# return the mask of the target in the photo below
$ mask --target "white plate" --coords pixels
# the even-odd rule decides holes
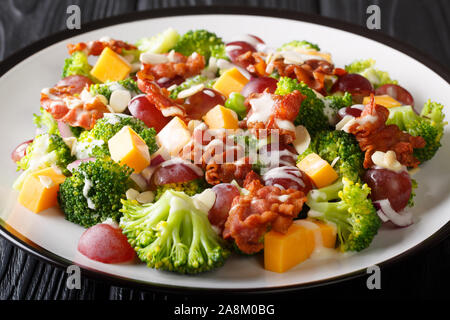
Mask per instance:
[[[260,36],[271,46],[278,46],[287,41],[297,39],[306,39],[319,44],[322,49],[332,53],[335,64],[342,67],[354,59],[373,58],[377,60],[377,67],[389,71],[390,75],[411,92],[418,107],[430,98],[447,106],[445,112],[450,115],[450,103],[449,84],[443,78],[426,66],[409,56],[386,45],[356,34],[316,24],[280,18],[244,15],[199,15],[164,17],[135,21],[91,31],[51,45],[31,55],[5,73],[0,79],[0,94],[3,113],[0,119],[0,148],[3,152],[0,158],[0,207],[4,222],[1,233],[17,244],[46,259],[63,265],[70,262],[126,280],[157,286],[214,289],[249,290],[297,287],[339,279],[360,273],[370,266],[382,263],[415,248],[440,230],[440,236],[448,236],[448,227],[442,228],[449,222],[450,204],[449,192],[450,176],[450,136],[447,131],[443,139],[443,146],[434,159],[421,167],[421,171],[414,177],[419,183],[414,211],[415,224],[407,228],[399,229],[382,228],[370,247],[362,252],[343,258],[318,261],[310,260],[283,274],[272,273],[263,269],[261,256],[255,257],[232,256],[222,268],[216,271],[194,276],[181,275],[149,269],[144,264],[110,265],[91,261],[78,254],[76,249],[78,240],[84,229],[65,220],[63,214],[57,209],[50,209],[38,214],[31,213],[16,203],[16,195],[10,188],[17,174],[9,155],[16,145],[32,137],[35,131],[31,114],[38,112],[41,88],[51,86],[59,80],[64,60],[67,56],[66,44],[97,39],[106,36],[133,42],[139,38],[152,35],[171,26],[182,33],[192,28],[204,28],[215,32],[227,41],[242,33],[250,33]],[[29,49],[1,66],[6,68],[13,61],[21,59],[36,49]],[[129,16],[119,21],[134,20]],[[149,12],[146,16],[155,16],[155,12]],[[36,47],[42,47],[46,42],[42,42]],[[59,35],[59,40],[68,35]],[[140,19],[145,16],[141,12]]]

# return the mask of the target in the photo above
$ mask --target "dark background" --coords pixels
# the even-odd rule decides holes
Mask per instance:
[[[67,16],[66,9],[69,4],[76,4],[80,6],[82,23],[130,12],[162,8],[183,7],[205,5],[237,5],[249,7],[288,9],[294,11],[322,15],[364,26],[367,18],[366,9],[369,4],[378,4],[381,10],[381,32],[407,43],[433,58],[449,69],[450,65],[450,1],[446,0],[305,0],[301,1],[287,0],[152,0],[0,0],[0,61],[22,48],[37,40],[64,29]],[[275,302],[290,299],[338,298],[343,299],[378,298],[449,298],[448,287],[450,283],[450,236],[442,242],[381,269],[381,290],[368,290],[366,286],[367,276],[319,288],[266,295],[255,295],[242,297],[260,302],[267,301]],[[220,297],[211,295],[205,296],[177,294],[118,287],[96,280],[83,277],[80,290],[68,290],[65,285],[67,276],[64,270],[43,262],[19,249],[0,237],[0,300],[11,299],[114,299],[133,300],[148,299],[161,302],[198,301],[203,302]]]

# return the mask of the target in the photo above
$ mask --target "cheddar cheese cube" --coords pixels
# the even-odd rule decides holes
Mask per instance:
[[[298,163],[297,167],[308,175],[314,183],[317,188],[321,188],[331,184],[338,178],[338,175],[331,165],[327,161],[323,160],[320,156],[314,153],[311,153]]]
[[[171,156],[176,156],[191,139],[192,136],[190,131],[185,122],[178,117],[174,117],[156,136],[156,140],[159,145],[169,152]]]
[[[235,111],[232,110],[218,104],[217,106],[210,110],[203,118],[204,122],[207,124],[210,129],[239,129],[238,117]]]
[[[125,126],[108,141],[108,145],[111,156],[113,160],[121,164],[131,167],[135,173],[139,173],[150,164],[150,156],[147,144],[145,142],[131,127]]]
[[[374,96],[375,103],[383,106],[387,108],[391,108],[395,107],[400,106],[403,104],[401,103],[390,96],[388,95],[380,95],[378,96]],[[366,97],[364,97],[363,102],[364,105],[368,104],[370,101],[370,97],[368,96]]]
[[[58,193],[60,184],[63,183],[66,177],[62,174],[55,171],[55,169],[49,167],[30,174],[26,179],[18,197],[18,202],[25,207],[35,213],[37,213],[57,205],[57,193]]]
[[[217,90],[228,98],[232,92],[241,92],[242,88],[250,81],[235,67],[228,70],[223,73],[215,83],[213,86],[213,89]]]
[[[284,234],[271,230],[264,237],[264,268],[269,271],[282,273],[303,262],[309,258],[315,249],[321,249],[319,247],[334,248],[336,240],[336,231],[334,227],[330,225],[310,219],[304,220],[297,220],[290,226],[286,234]]]
[[[125,79],[128,75],[131,70],[131,65],[124,59],[118,54],[109,48],[107,46],[102,52],[93,68],[90,73],[93,76],[102,82],[111,81],[117,81]]]

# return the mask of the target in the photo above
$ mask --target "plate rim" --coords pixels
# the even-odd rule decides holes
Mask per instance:
[[[289,11],[285,9],[262,8],[235,6],[200,6],[198,7],[187,7],[152,9],[138,12],[131,12],[85,23],[81,30],[64,30],[50,35],[33,43],[6,57],[0,64],[0,77],[6,73],[15,66],[32,55],[60,41],[98,29],[129,22],[156,18],[180,16],[221,14],[228,15],[243,15],[278,18],[305,22],[329,27],[354,34],[359,35],[389,46],[413,58],[433,71],[450,84],[450,70],[426,54],[411,46],[380,32],[369,30],[363,27],[338,20],[314,14]],[[178,293],[182,292],[197,293],[243,293],[267,293],[284,292],[328,285],[361,277],[367,272],[363,269],[341,275],[307,283],[268,287],[242,288],[207,288],[180,286],[172,284],[158,284],[114,275],[84,266],[80,266],[83,276],[94,280],[98,280],[123,287],[144,289],[168,293]],[[32,242],[8,225],[0,217],[0,236],[39,259],[54,266],[65,269],[75,263],[53,253]],[[449,236],[450,232],[450,220],[432,235],[411,248],[378,264],[380,268],[388,267],[401,260],[433,247]]]

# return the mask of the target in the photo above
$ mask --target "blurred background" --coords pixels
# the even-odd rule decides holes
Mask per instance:
[[[391,36],[416,48],[449,69],[450,65],[450,1],[446,0],[246,0],[73,0],[0,0],[0,61],[26,46],[36,41],[66,28],[66,10],[69,5],[76,4],[81,8],[81,27],[87,22],[131,12],[165,8],[207,6],[216,6],[218,14],[222,6],[240,6],[250,8],[265,8],[286,10],[324,16],[366,27],[367,14],[366,10],[369,5],[376,4],[381,8],[381,28],[377,31]],[[65,285],[67,275],[64,270],[43,262],[19,249],[0,237],[0,299],[115,299],[132,300],[149,299],[155,301],[205,301],[216,298],[212,296],[205,297],[196,295],[169,294],[148,290],[138,290],[116,286],[91,279],[83,278],[80,290],[68,290]],[[279,299],[313,299],[320,297],[347,299],[362,298],[442,298],[441,293],[450,285],[450,237],[435,246],[382,269],[382,290],[367,290],[365,277],[318,288],[286,293],[276,293],[276,301],[272,295],[245,297],[259,302],[270,301],[275,302]]]

